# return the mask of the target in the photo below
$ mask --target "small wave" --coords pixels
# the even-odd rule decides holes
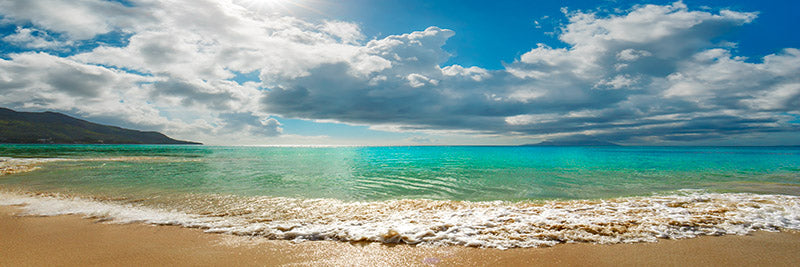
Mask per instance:
[[[39,164],[56,161],[62,160],[64,159],[50,158],[20,158],[0,157],[0,176],[7,174],[11,174],[29,172],[37,169]]]
[[[364,241],[416,244],[422,246],[444,246],[451,245],[493,248],[538,247],[562,243],[585,242],[602,244],[617,243],[653,242],[661,238],[688,238],[704,235],[746,234],[752,231],[800,230],[800,198],[795,196],[740,193],[713,193],[686,190],[667,195],[596,200],[529,202],[485,202],[418,200],[400,200],[365,202],[349,202],[331,199],[306,199],[210,195],[185,195],[175,199],[171,198],[128,201],[119,199],[114,201],[59,195],[37,195],[26,193],[0,192],[0,205],[24,205],[24,214],[46,216],[66,214],[79,214],[92,218],[121,223],[137,222],[160,225],[176,225],[204,229],[209,232],[299,241],[319,240]]]
[[[143,156],[122,156],[118,157],[107,157],[85,158],[22,158],[0,157],[0,176],[7,174],[23,173],[33,171],[39,169],[41,164],[52,162],[57,162],[72,161],[76,162],[81,161],[91,162],[106,161],[196,161],[197,159],[176,158]]]

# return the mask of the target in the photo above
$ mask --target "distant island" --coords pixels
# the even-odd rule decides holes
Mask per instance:
[[[153,131],[140,131],[93,123],[56,112],[19,112],[5,108],[0,108],[0,143],[23,143],[78,144],[202,144],[197,142],[175,140],[161,133]]]
[[[539,143],[533,144],[525,144],[520,146],[619,146],[621,145],[610,142],[595,140],[557,140],[553,141],[544,141]]]

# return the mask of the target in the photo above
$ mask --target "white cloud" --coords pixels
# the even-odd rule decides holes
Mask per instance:
[[[43,53],[25,53],[21,54],[12,54],[10,60],[0,59],[0,66],[3,70],[2,84],[0,90],[15,92],[26,92],[22,95],[4,94],[7,98],[24,97],[34,94],[57,101],[64,99],[77,98],[88,100],[107,98],[116,92],[126,90],[137,82],[146,82],[151,80],[150,78],[97,66],[84,64],[67,59]],[[59,94],[64,97],[54,97]]]
[[[416,88],[421,87],[427,85],[434,85],[434,86],[438,84],[438,81],[416,73],[412,73],[405,77],[409,82],[409,86]]]
[[[277,136],[282,134],[283,132],[283,128],[281,128],[282,124],[275,119],[273,118],[265,118],[261,120],[260,121],[261,126],[264,126],[259,130],[263,131],[266,136]]]
[[[741,102],[749,106],[755,110],[772,110],[797,111],[800,104],[800,83],[790,83],[788,84],[781,84],[767,90],[755,94],[754,98],[744,99]]]
[[[0,1],[0,11],[7,21],[26,26],[3,40],[30,48],[66,47],[116,30],[131,36],[126,44],[106,45],[64,58],[42,53],[12,54],[0,62],[0,104],[11,107],[56,109],[108,120],[115,115],[123,125],[136,125],[178,134],[187,139],[253,142],[259,138],[284,138],[283,127],[273,116],[342,122],[391,131],[517,135],[556,137],[591,134],[621,140],[689,140],[759,132],[794,131],[798,126],[786,123],[785,115],[770,115],[798,111],[800,50],[791,49],[765,56],[760,63],[732,55],[732,47],[716,39],[728,30],[754,20],[758,13],[693,11],[680,2],[669,5],[641,5],[616,15],[564,11],[569,21],[558,36],[568,46],[553,48],[541,43],[501,70],[487,70],[477,66],[443,65],[451,55],[441,48],[455,32],[437,27],[367,41],[358,24],[339,21],[314,22],[249,10],[233,1],[189,0],[158,1],[150,0],[132,1],[132,7],[109,1]],[[237,74],[257,72],[259,81],[244,83],[233,82]],[[48,32],[66,35],[64,40],[48,37]]]
[[[8,35],[2,38],[3,41],[7,42],[28,48],[39,49],[58,49],[72,44],[72,41],[60,41],[50,36],[45,32],[36,29],[17,27],[15,34]]]
[[[648,51],[632,49],[628,48],[630,49],[625,49],[621,51],[617,54],[617,58],[621,61],[633,61],[639,58],[643,57],[652,56],[652,53],[648,52]]]
[[[474,81],[479,82],[487,78],[491,77],[491,74],[485,69],[476,66],[468,67],[470,68],[465,68],[459,65],[450,65],[452,66],[447,66],[441,69],[443,75],[448,76],[461,76],[468,77]]]
[[[103,121],[114,121],[121,125],[138,127],[143,129],[168,130],[172,132],[194,127],[188,122],[170,120],[161,116],[155,106],[146,103],[150,100],[145,97],[149,92],[138,84],[153,82],[158,79],[152,77],[142,76],[99,66],[89,65],[43,53],[24,53],[22,54],[12,54],[10,60],[0,60],[0,102],[5,106],[24,109],[41,110],[59,110]]]
[[[322,32],[324,32],[339,39],[342,43],[351,44],[359,44],[357,43],[366,37],[361,33],[360,27],[356,24],[352,23],[337,21],[326,21],[321,27]]]
[[[0,9],[6,20],[17,22],[24,25],[27,21],[38,27],[67,34],[75,40],[82,40],[89,39],[97,35],[120,29],[129,29],[136,25],[141,25],[148,20],[149,15],[141,9],[129,8],[115,1],[85,0],[21,1],[9,0],[0,1]]]
[[[635,84],[637,80],[635,78],[631,78],[630,75],[624,74],[626,75],[619,75],[615,76],[609,80],[604,79],[595,84],[594,88],[597,88],[605,86],[609,87],[612,89],[620,89],[630,87]]]
[[[510,116],[505,118],[505,122],[510,125],[527,125],[545,123],[553,122],[557,121],[557,115],[553,114],[525,114],[523,115]]]

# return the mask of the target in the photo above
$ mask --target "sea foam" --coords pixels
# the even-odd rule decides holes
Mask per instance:
[[[37,169],[39,164],[56,161],[62,160],[63,159],[51,158],[20,158],[0,157],[0,176],[7,174],[21,173],[25,172],[29,172]]]
[[[192,159],[177,159],[165,157],[139,156],[119,156],[117,157],[106,157],[84,158],[22,158],[0,157],[0,175],[20,173],[33,171],[39,168],[39,165],[52,162],[77,161],[85,162],[100,161],[104,162],[123,161],[192,161]]]
[[[422,246],[444,246],[451,245],[493,248],[505,248],[550,246],[561,243],[584,242],[604,244],[613,243],[653,242],[661,238],[688,238],[704,235],[746,234],[753,231],[800,230],[800,197],[781,195],[763,195],[744,193],[713,193],[696,190],[683,190],[671,194],[598,200],[553,201],[535,202],[480,202],[413,199],[363,202],[351,202],[332,199],[307,199],[194,194],[141,200],[110,200],[98,198],[0,191],[0,205],[21,205],[24,215],[39,215],[44,216],[75,214],[110,222],[125,223],[136,222],[159,225],[175,225],[204,229],[209,232],[299,241],[319,240],[360,241],[415,244]]]

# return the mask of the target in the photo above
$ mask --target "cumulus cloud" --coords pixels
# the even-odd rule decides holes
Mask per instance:
[[[2,38],[3,41],[27,48],[38,49],[58,49],[72,44],[72,41],[60,41],[43,31],[29,28],[17,27],[16,29],[16,33],[6,36]]]
[[[30,52],[8,55],[12,59],[2,62],[7,68],[16,68],[5,73],[1,90],[15,90],[21,94],[7,95],[3,105],[26,109],[40,108],[65,111],[96,119],[108,117],[107,109],[112,106],[140,105],[151,111],[146,117],[135,113],[121,115],[115,123],[182,134],[194,132],[199,129],[209,135],[224,133],[227,124],[221,114],[235,112],[264,117],[258,102],[264,88],[258,83],[238,83],[231,80],[238,73],[260,72],[265,86],[270,80],[303,76],[306,68],[328,62],[336,62],[356,57],[359,47],[347,44],[362,40],[363,36],[355,24],[333,21],[315,24],[288,17],[262,16],[226,1],[131,1],[128,7],[115,2],[87,1],[52,1],[48,4],[38,1],[1,1],[0,6],[5,20],[22,24],[31,23],[43,30],[19,28],[15,34],[3,37],[4,41],[28,48],[54,47],[62,44],[47,39],[48,33],[63,34],[66,46],[114,31],[126,32],[131,35],[124,45],[102,44],[93,50],[61,58],[46,54]],[[262,121],[255,120],[240,133],[274,137],[281,134],[280,123],[273,118]],[[351,60],[359,71],[367,73],[382,66],[366,55]],[[33,57],[47,57],[51,64],[34,61]]]
[[[283,132],[282,124],[276,119],[268,117],[261,117],[248,113],[241,112],[237,113],[223,113],[218,116],[222,119],[223,128],[221,128],[220,133],[225,134],[240,134],[244,132],[255,132],[267,136],[280,136]]]
[[[25,53],[21,54],[12,54],[9,60],[0,59],[0,67],[2,73],[0,77],[0,89],[4,92],[3,97],[7,99],[18,99],[23,102],[25,97],[32,97],[42,99],[51,99],[55,101],[72,99],[95,100],[112,97],[111,95],[119,91],[127,90],[131,85],[137,82],[146,82],[148,78],[98,66],[84,64],[67,59],[43,53]]]
[[[721,138],[747,133],[797,130],[797,124],[786,123],[780,112],[797,112],[795,85],[798,75],[796,60],[800,59],[793,48],[768,56],[758,63],[747,63],[744,58],[732,56],[729,45],[719,46],[715,38],[740,25],[749,23],[757,17],[756,13],[724,10],[717,13],[689,10],[681,1],[667,6],[651,5],[637,6],[622,14],[603,16],[590,12],[566,12],[570,23],[565,25],[559,38],[570,46],[556,49],[541,43],[502,70],[490,71],[476,67],[440,66],[449,55],[440,47],[452,32],[435,28],[374,41],[373,47],[381,47],[379,55],[389,62],[391,67],[376,71],[372,76],[384,78],[379,82],[371,82],[365,77],[346,76],[348,64],[333,64],[310,69],[308,78],[283,80],[263,101],[268,111],[293,117],[336,120],[344,122],[371,124],[398,131],[443,130],[469,130],[480,133],[517,134],[544,138],[584,135],[600,136],[622,142],[641,143],[677,140],[699,140]],[[413,51],[413,53],[388,53],[383,51]]]
[[[16,108],[62,110],[92,118],[117,118],[119,124],[162,130],[207,142],[215,136],[251,138],[284,136],[280,117],[365,125],[386,131],[449,132],[540,138],[590,136],[625,143],[649,143],[730,138],[735,136],[798,131],[798,125],[788,118],[800,114],[800,50],[791,48],[753,60],[735,56],[731,43],[717,40],[722,34],[756,19],[757,12],[691,10],[681,2],[668,5],[641,5],[611,16],[579,11],[565,12],[568,20],[558,37],[568,46],[555,48],[542,43],[499,70],[487,70],[478,66],[444,65],[450,56],[442,47],[455,32],[433,26],[419,31],[367,40],[357,23],[338,21],[311,21],[265,13],[240,6],[237,1],[183,0],[168,1],[134,0],[125,5],[110,0],[55,1],[0,1],[0,12],[5,22],[20,25],[14,33],[1,38],[4,42],[31,50],[0,58],[0,105]],[[126,33],[126,43],[104,44],[64,57],[43,53],[48,48],[67,47],[113,32]],[[238,75],[255,72],[258,80],[235,82]]]
[[[67,1],[25,1],[5,0],[0,2],[0,9],[5,20],[16,22],[22,24],[30,23],[40,28],[66,34],[77,40],[89,39],[97,35],[113,31],[130,29],[135,25],[141,25],[149,21],[150,14],[142,9],[127,7],[118,2],[112,1],[97,1],[89,0]],[[141,1],[140,4],[147,5],[149,1]]]
[[[448,76],[463,76],[468,77],[477,82],[479,82],[487,78],[491,77],[491,74],[485,69],[476,66],[468,67],[470,68],[465,68],[459,65],[451,65],[442,68],[441,70],[443,75]]]

